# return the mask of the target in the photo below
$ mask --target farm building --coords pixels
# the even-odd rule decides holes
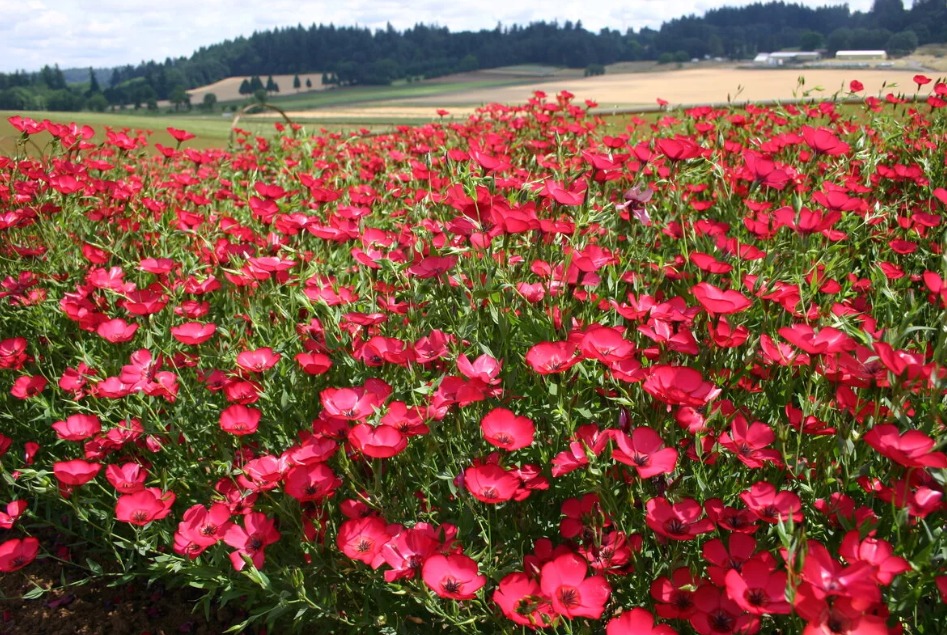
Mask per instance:
[[[783,51],[785,52],[761,53],[756,56],[753,61],[753,65],[773,66],[777,66],[799,64],[807,62],[818,61],[821,57],[821,53],[814,51]]]
[[[835,55],[835,60],[856,61],[882,61],[887,59],[887,53],[883,50],[838,50]]]

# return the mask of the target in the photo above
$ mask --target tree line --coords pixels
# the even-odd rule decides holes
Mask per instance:
[[[596,33],[586,30],[581,21],[543,22],[453,33],[446,27],[420,24],[400,32],[391,26],[376,30],[352,26],[318,25],[277,28],[198,49],[191,56],[113,68],[107,87],[99,87],[90,68],[90,83],[77,87],[66,85],[58,68],[44,67],[40,72],[0,74],[0,108],[65,110],[155,106],[158,100],[170,100],[177,106],[191,107],[184,91],[232,76],[258,77],[276,74],[323,72],[324,82],[342,86],[383,84],[516,64],[542,64],[586,69],[587,74],[597,74],[608,64],[623,61],[656,60],[664,62],[706,58],[749,59],[760,53],[792,48],[807,50],[884,49],[893,55],[906,55],[922,44],[947,42],[947,4],[942,0],[916,0],[908,10],[901,0],[875,0],[869,13],[851,12],[847,5],[816,8],[781,1],[712,9],[702,16],[692,15],[665,22],[659,29],[619,30],[604,28]]]

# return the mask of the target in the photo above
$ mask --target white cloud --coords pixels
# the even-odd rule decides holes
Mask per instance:
[[[0,0],[0,73],[20,69],[35,70],[46,64],[58,64],[61,68],[136,64],[142,61],[188,56],[200,47],[275,27],[332,23],[338,26],[356,25],[382,30],[388,22],[400,31],[419,23],[445,25],[453,31],[491,29],[501,22],[505,26],[540,21],[581,21],[586,29],[596,32],[605,27],[622,31],[645,27],[656,28],[664,21],[684,15],[704,13],[707,9],[727,5],[742,5],[758,0],[639,0],[635,2],[621,0],[529,0],[513,2],[509,0],[479,0],[476,5],[463,2],[388,0],[365,0],[333,1],[267,0],[263,2],[240,0],[123,0]],[[811,7],[846,4],[854,11],[868,11],[873,0],[796,0]]]

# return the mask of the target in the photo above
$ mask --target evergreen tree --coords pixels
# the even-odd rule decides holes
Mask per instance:
[[[89,69],[89,83],[90,85],[86,95],[87,97],[97,93],[101,93],[101,89],[97,79],[94,71],[91,66]]]
[[[251,88],[249,79],[244,78],[241,83],[238,91],[240,95],[249,95],[253,93],[253,91]]]
[[[297,91],[299,91],[301,87],[301,82],[300,78],[298,74],[295,74],[293,80],[293,88]]]

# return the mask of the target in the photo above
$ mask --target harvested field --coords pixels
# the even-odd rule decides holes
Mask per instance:
[[[453,93],[388,100],[367,105],[289,112],[291,118],[347,121],[424,119],[435,117],[435,109],[446,108],[451,116],[460,117],[470,114],[476,107],[489,103],[523,103],[539,90],[552,94],[564,90],[574,93],[578,104],[587,99],[597,102],[603,111],[636,106],[653,106],[659,97],[673,104],[723,103],[730,99],[734,101],[785,100],[804,97],[807,90],[810,97],[846,96],[850,80],[858,80],[865,86],[862,95],[913,94],[916,88],[913,78],[917,71],[904,69],[751,69],[717,66],[653,72],[616,74],[594,77],[563,77],[511,86],[472,89]],[[804,85],[799,84],[799,77],[804,77]]]
[[[532,83],[515,86],[469,91],[456,94],[397,100],[397,104],[406,105],[447,107],[495,102],[506,103],[520,103],[528,99],[535,90],[542,90],[551,93],[567,90],[575,94],[577,100],[592,99],[604,107],[616,106],[653,105],[658,97],[674,104],[688,104],[725,102],[729,97],[735,100],[789,99],[803,96],[802,90],[812,90],[815,95],[830,96],[837,92],[847,93],[849,80],[857,79],[865,85],[864,95],[878,94],[882,96],[888,92],[912,94],[916,88],[912,79],[916,71],[893,69],[874,70],[828,69],[749,69],[717,67],[686,69],[665,72],[633,73]],[[801,76],[805,77],[805,85],[799,88],[796,80]]]

